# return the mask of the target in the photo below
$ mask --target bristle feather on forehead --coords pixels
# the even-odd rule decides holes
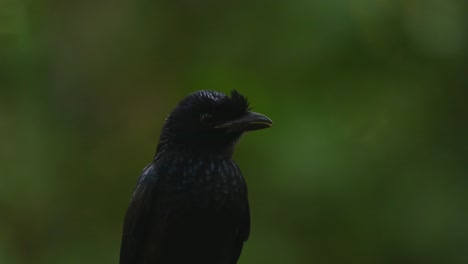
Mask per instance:
[[[231,93],[231,101],[236,104],[243,108],[245,112],[246,111],[249,110],[249,102],[246,97],[242,95],[236,90],[232,90]]]

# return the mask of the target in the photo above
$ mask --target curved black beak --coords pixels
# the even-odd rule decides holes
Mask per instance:
[[[250,131],[267,128],[272,126],[272,120],[266,116],[259,113],[253,112],[248,111],[244,116],[238,119],[232,120],[220,125],[219,125],[214,128],[225,128],[228,132],[241,131]]]

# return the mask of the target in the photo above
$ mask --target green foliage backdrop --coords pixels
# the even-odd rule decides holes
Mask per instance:
[[[123,216],[140,170],[152,159],[163,119],[183,96],[198,89],[230,90],[237,89],[250,99],[254,109],[271,117],[275,123],[274,128],[246,135],[237,147],[235,158],[248,181],[252,214],[252,232],[239,263],[305,263],[468,263],[468,166],[467,113],[468,6],[466,1],[449,0],[379,1],[364,0],[352,1],[160,1],[136,0],[92,1],[0,0],[0,263],[117,263]]]

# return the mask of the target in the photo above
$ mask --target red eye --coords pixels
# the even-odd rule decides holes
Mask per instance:
[[[200,116],[200,121],[203,125],[207,126],[211,126],[213,121],[213,119],[211,115],[206,113],[201,115]]]

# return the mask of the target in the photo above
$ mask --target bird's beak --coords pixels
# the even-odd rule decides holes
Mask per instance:
[[[222,128],[227,129],[228,132],[243,131],[249,131],[267,128],[272,126],[272,120],[266,116],[255,112],[248,111],[244,116],[238,119],[233,120],[217,126],[214,128]]]

